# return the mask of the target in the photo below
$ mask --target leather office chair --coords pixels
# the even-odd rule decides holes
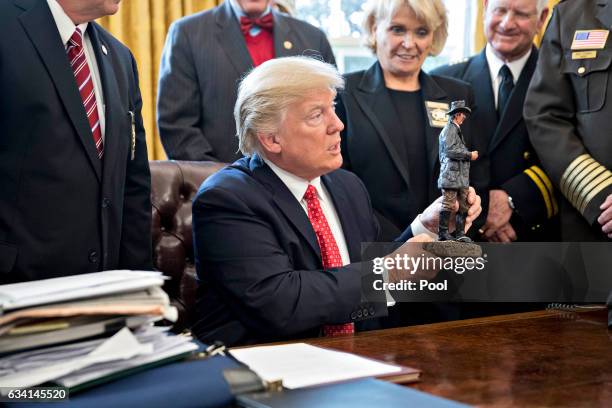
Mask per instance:
[[[192,200],[203,181],[226,164],[221,163],[206,162],[173,161],[150,161],[151,178],[152,230],[153,263],[155,268],[171,278],[164,286],[164,290],[170,295],[173,304],[179,309],[179,319],[175,324],[173,330],[178,332],[188,327],[193,322],[196,290],[197,285],[195,272],[192,227]]]

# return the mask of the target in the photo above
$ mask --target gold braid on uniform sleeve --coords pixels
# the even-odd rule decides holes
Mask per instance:
[[[524,172],[534,183],[540,191],[547,210],[547,218],[551,218],[558,213],[558,205],[555,198],[552,182],[543,170],[539,167],[534,165],[529,168],[524,170]]]
[[[612,173],[588,154],[582,154],[572,161],[563,174],[561,180],[561,191],[571,204],[583,214],[591,201],[597,194],[612,184]]]

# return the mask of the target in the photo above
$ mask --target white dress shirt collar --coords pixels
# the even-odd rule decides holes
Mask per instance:
[[[310,181],[306,180],[291,173],[279,167],[270,161],[260,156],[262,159],[282,181],[287,187],[298,202],[302,201],[309,184],[311,184],[316,188],[318,197],[321,201],[322,198],[321,189],[321,178],[318,177]]]
[[[66,48],[66,46],[69,40],[75,32],[75,28],[78,27],[84,36],[88,26],[88,22],[83,23],[76,26],[57,1],[58,0],[47,0],[48,5],[52,14],[62,40],[62,42]]]
[[[490,44],[487,43],[485,52],[488,65],[489,66],[490,76],[492,80],[499,76],[499,72],[503,65],[507,65],[511,72],[513,76],[513,81],[516,85],[516,83],[532,51],[531,47],[528,52],[524,55],[518,59],[511,62],[504,61],[497,56],[494,52]]]

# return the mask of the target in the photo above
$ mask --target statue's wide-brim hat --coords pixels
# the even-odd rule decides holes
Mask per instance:
[[[471,109],[465,105],[465,101],[461,100],[462,101],[453,101],[449,110],[447,113],[449,115],[453,115],[457,113],[461,112],[469,116],[471,113]]]

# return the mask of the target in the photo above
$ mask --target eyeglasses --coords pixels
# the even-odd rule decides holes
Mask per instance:
[[[527,12],[512,10],[502,7],[497,7],[492,10],[493,15],[502,19],[507,17],[509,18],[513,18],[518,21],[528,21],[533,17],[537,15],[537,11],[533,12]]]

